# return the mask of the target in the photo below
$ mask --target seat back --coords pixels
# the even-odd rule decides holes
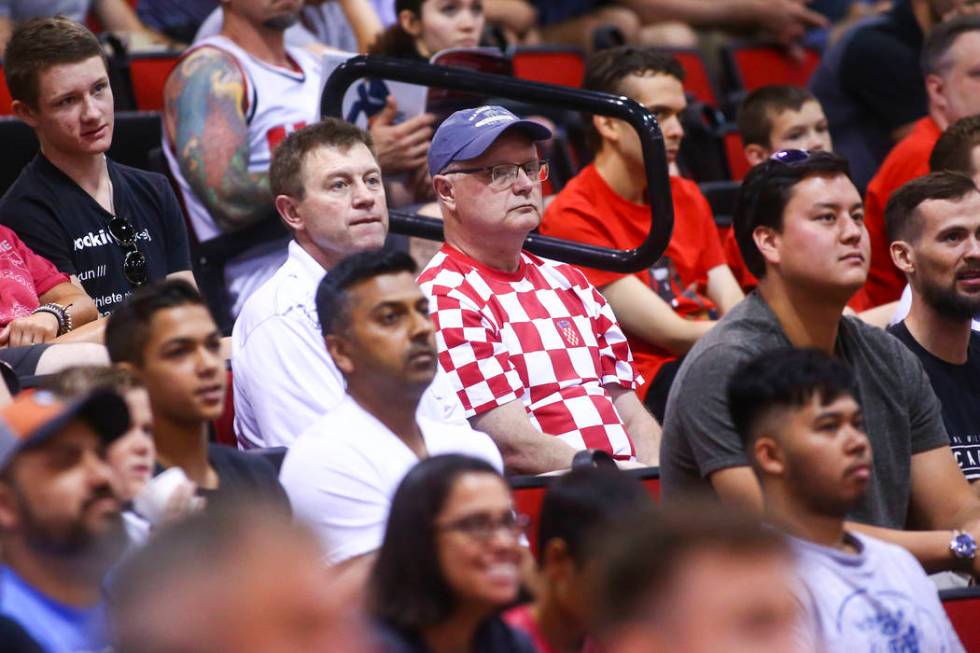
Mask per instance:
[[[519,79],[530,81],[580,87],[584,78],[585,61],[583,52],[577,48],[560,46],[522,46],[512,50],[511,54],[514,76]]]
[[[147,53],[145,54],[131,54],[129,58],[130,73],[132,81],[132,86],[137,108],[142,111],[162,111],[164,106],[163,89],[168,76],[179,60],[179,54],[169,53]]]
[[[980,608],[980,588],[973,587],[940,591],[940,596],[945,610],[963,646],[966,651],[980,651]]]
[[[694,96],[698,101],[715,107],[719,107],[718,95],[716,91],[716,86],[707,68],[700,52],[697,48],[656,48],[657,51],[675,56],[685,72],[684,90]]]
[[[234,447],[237,447],[237,438],[234,431],[234,407],[233,376],[231,368],[226,371],[226,391],[224,409],[222,415],[212,422],[216,442]]]
[[[723,59],[730,81],[735,89],[742,89],[752,91],[763,86],[774,84],[784,84],[798,86],[806,86],[813,72],[819,64],[820,56],[818,51],[807,48],[802,50],[802,57],[797,59],[784,48],[777,45],[753,43],[727,45],[723,50]]]
[[[0,68],[0,116],[13,115],[12,106],[12,98],[6,82],[5,74],[1,66]]]
[[[552,474],[548,476],[534,475],[518,475],[508,477],[512,493],[514,508],[517,512],[528,516],[530,520],[526,534],[533,554],[537,555],[538,539],[538,531],[543,500],[548,487],[559,477]],[[660,493],[660,473],[658,467],[649,467],[625,472],[637,478],[643,485],[654,501],[659,501]]]
[[[723,145],[731,179],[738,181],[742,180],[751,168],[749,163],[745,156],[744,147],[744,143],[740,134],[734,124],[724,126],[720,131],[722,133]]]

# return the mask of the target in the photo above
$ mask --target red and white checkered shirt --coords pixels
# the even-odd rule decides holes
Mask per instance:
[[[578,270],[569,265],[545,260],[523,251],[518,271],[509,273],[487,267],[445,244],[418,278],[419,285],[430,300],[440,361],[469,418],[520,398],[533,425],[542,432],[557,436],[576,449],[593,448],[604,450],[620,458],[631,458],[636,452],[604,384],[616,384],[633,390],[643,382],[634,366],[627,341],[606,301]]]

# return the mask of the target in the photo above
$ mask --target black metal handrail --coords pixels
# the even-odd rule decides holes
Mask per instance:
[[[530,234],[524,244],[528,250],[541,256],[574,264],[625,273],[640,271],[654,264],[668,247],[673,227],[673,213],[668,168],[661,130],[654,116],[640,104],[628,98],[567,87],[524,81],[502,76],[393,58],[361,55],[354,57],[338,66],[327,80],[321,98],[321,115],[341,117],[344,93],[356,81],[363,78],[376,78],[488,95],[540,105],[554,106],[622,119],[631,125],[639,135],[647,183],[647,199],[651,209],[651,227],[644,242],[633,250],[618,250],[535,234]],[[442,221],[433,218],[396,211],[391,211],[391,231],[436,240],[442,240]]]

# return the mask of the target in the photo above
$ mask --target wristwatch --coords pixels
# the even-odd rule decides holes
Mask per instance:
[[[974,537],[970,534],[956,529],[950,542],[949,547],[954,557],[960,560],[974,560],[977,552],[977,543]]]

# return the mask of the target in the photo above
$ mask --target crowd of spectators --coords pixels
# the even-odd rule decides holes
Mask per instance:
[[[980,93],[980,14],[969,0],[577,0],[0,0],[2,66],[13,115],[35,134],[39,149],[0,199],[0,649],[21,652],[350,651],[354,653],[522,653],[964,651],[937,590],[970,586],[980,574],[980,334]],[[543,44],[578,47],[585,91],[631,100],[656,118],[654,161],[640,134],[623,119],[477,97],[462,109],[415,107],[384,84],[358,88],[364,121],[320,116],[325,69],[338,58],[366,52],[424,66],[452,49],[507,68],[512,49]],[[119,48],[176,53],[162,93],[160,150],[147,170],[113,161]],[[796,64],[822,49],[808,88],[778,83],[732,93],[717,107],[692,93],[681,52],[709,60],[736,39],[761,39]],[[649,175],[663,176],[674,223],[664,251],[637,272],[576,265],[529,251],[533,234],[625,252],[642,245],[652,227]],[[745,178],[723,182],[732,193],[724,207],[693,152],[717,115],[740,135]],[[394,232],[391,208],[437,217],[443,241],[431,250]]]

